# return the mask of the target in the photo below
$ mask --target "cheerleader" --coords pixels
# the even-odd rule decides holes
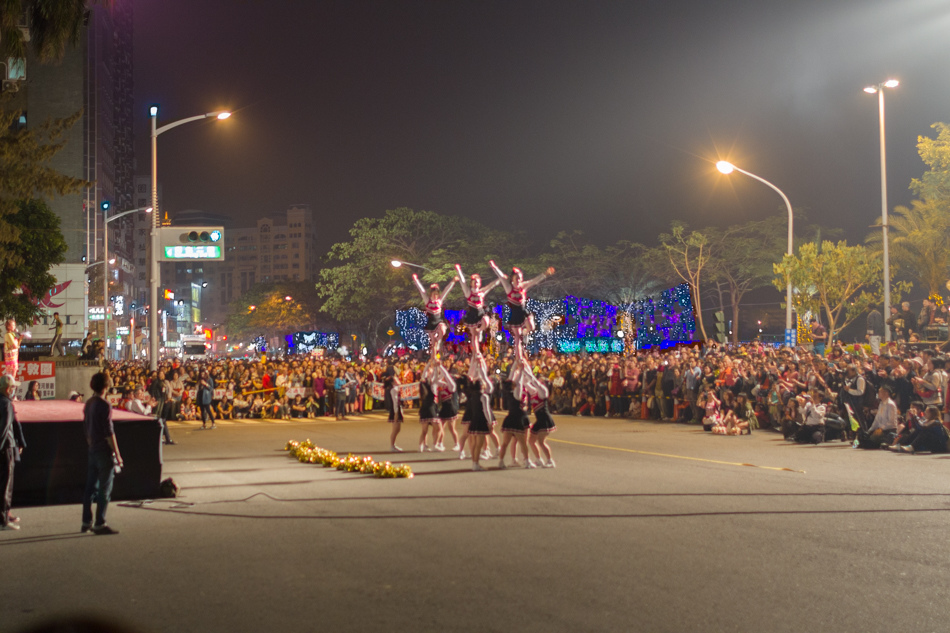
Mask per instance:
[[[447,326],[443,318],[443,310],[442,305],[446,297],[454,286],[455,280],[450,281],[448,285],[441,292],[438,284],[431,284],[427,294],[417,274],[413,274],[412,278],[425,304],[425,311],[428,319],[425,327],[429,340],[430,357],[435,357],[440,354],[442,341],[447,331]]]
[[[505,469],[506,465],[504,461],[508,446],[514,439],[515,443],[512,447],[512,466],[518,466],[517,451],[519,445],[525,458],[525,468],[534,468],[535,464],[530,459],[526,437],[530,424],[529,418],[524,408],[524,400],[526,393],[520,381],[507,380],[505,384],[505,392],[507,396],[508,412],[502,424],[503,439],[499,454],[499,469]]]
[[[459,405],[458,387],[455,380],[447,369],[440,364],[439,367],[442,377],[438,384],[437,390],[439,406],[439,417],[441,424],[436,428],[439,432],[435,449],[440,452],[444,451],[444,435],[447,428],[454,440],[455,444],[454,450],[459,450],[459,437],[456,428],[456,421],[458,417]]]
[[[433,450],[438,441],[439,432],[438,428],[441,424],[439,417],[439,408],[437,403],[435,390],[430,382],[426,380],[422,380],[419,384],[420,392],[420,399],[419,418],[421,429],[419,452],[424,452],[429,449],[426,442],[426,437],[430,426],[432,427],[433,443]]]
[[[479,463],[486,446],[486,439],[492,432],[494,421],[490,403],[490,396],[483,391],[484,383],[479,379],[471,382],[468,394],[472,414],[467,433],[473,437],[472,456],[472,470],[477,472],[486,470]]]
[[[395,445],[396,438],[400,432],[403,420],[402,406],[399,392],[401,383],[392,365],[386,371],[384,379],[384,405],[389,414],[388,420],[391,425],[390,448],[391,452],[402,452],[402,449]]]
[[[526,372],[525,387],[530,395],[530,400],[535,416],[535,422],[530,429],[530,444],[532,452],[544,468],[555,468],[556,464],[553,459],[551,450],[547,442],[547,436],[556,430],[556,426],[548,408],[549,389],[541,382]],[[526,465],[527,469],[534,466]]]
[[[555,269],[551,267],[547,268],[545,272],[528,281],[524,281],[522,270],[513,266],[510,278],[503,272],[492,259],[489,263],[505,290],[510,314],[508,324],[514,331],[529,333],[535,329],[533,315],[526,312],[527,290],[534,286],[555,273]]]
[[[476,436],[481,434],[488,435],[497,451],[499,444],[499,438],[493,429],[494,419],[491,410],[490,398],[492,386],[487,370],[487,366],[480,350],[476,347],[473,352],[473,357],[469,367],[468,376],[469,388],[466,392],[467,400],[466,414],[463,418],[463,425],[467,418],[469,425],[461,443],[460,459],[466,459],[465,447],[469,436],[475,436],[472,458],[481,457],[488,459],[492,457],[491,451],[485,447],[486,441],[478,442]],[[476,433],[473,428],[474,421],[479,414],[488,421],[488,429],[484,433],[480,430]],[[471,384],[479,384],[478,393],[473,398]],[[484,448],[485,455],[480,454]]]
[[[457,278],[466,300],[467,308],[464,319],[470,333],[473,349],[477,349],[481,341],[481,334],[489,325],[489,318],[484,306],[484,296],[492,289],[499,284],[500,280],[494,281],[483,287],[479,274],[471,275],[471,286],[465,282],[465,276],[459,264],[454,266],[458,274]]]

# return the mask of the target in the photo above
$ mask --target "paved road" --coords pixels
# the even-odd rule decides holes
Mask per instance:
[[[0,533],[0,631],[15,631],[50,614],[102,612],[145,631],[309,631],[320,630],[465,631],[856,631],[946,631],[950,530],[949,456],[910,456],[858,451],[837,443],[815,447],[789,445],[770,432],[740,437],[709,436],[693,427],[604,419],[557,417],[556,469],[473,472],[450,453],[402,454],[418,475],[410,480],[383,480],[297,463],[280,450],[288,439],[306,439],[339,452],[369,453],[384,460],[389,426],[377,415],[358,420],[236,423],[200,433],[190,424],[172,429],[180,444],[166,450],[166,472],[184,487],[183,506],[161,500],[142,508],[112,507],[109,521],[123,532],[114,538],[79,535],[79,507],[21,508],[22,531]],[[417,443],[417,425],[408,423],[400,442],[405,449]]]

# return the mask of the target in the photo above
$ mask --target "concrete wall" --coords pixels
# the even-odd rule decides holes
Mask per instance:
[[[70,391],[76,391],[84,395],[84,401],[92,395],[89,385],[92,376],[100,370],[98,363],[81,361],[58,361],[56,365],[55,399],[68,399]]]

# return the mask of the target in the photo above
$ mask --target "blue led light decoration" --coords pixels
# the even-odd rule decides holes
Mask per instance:
[[[694,340],[695,320],[688,284],[681,284],[665,291],[657,296],[618,306],[602,301],[570,296],[560,300],[540,301],[529,298],[526,304],[527,311],[534,315],[536,329],[526,342],[527,351],[533,355],[541,349],[550,349],[563,353],[623,353],[628,339],[632,340],[635,332],[637,349],[646,349],[656,346],[666,348]],[[428,339],[423,328],[426,321],[425,313],[417,308],[396,312],[396,326],[410,349],[428,349]],[[449,327],[447,341],[453,343],[465,341],[464,310],[445,310],[444,315]],[[499,331],[508,343],[512,343],[512,335],[505,325],[510,310],[505,303],[493,306],[492,311],[501,321]],[[621,315],[629,315],[623,329],[631,335],[619,338],[616,333],[621,327]]]

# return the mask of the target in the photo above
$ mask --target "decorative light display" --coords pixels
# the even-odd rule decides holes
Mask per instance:
[[[327,468],[333,468],[342,471],[364,474],[371,474],[379,478],[413,478],[413,474],[410,466],[406,464],[393,464],[389,462],[377,463],[370,456],[360,457],[351,453],[342,459],[337,453],[315,446],[309,439],[302,442],[291,440],[285,446],[284,450],[303,463],[320,464]]]
[[[813,342],[811,335],[811,330],[807,323],[810,321],[811,312],[809,311],[803,315],[799,314],[797,322],[797,340],[799,345],[807,344]]]
[[[932,293],[928,298],[934,305],[934,306],[938,308],[944,306],[944,301],[942,295],[939,293]]]
[[[526,347],[531,354],[543,349],[550,349],[565,353],[581,352],[622,353],[629,346],[639,350],[658,346],[662,349],[694,340],[695,320],[688,284],[681,284],[665,291],[658,296],[618,306],[606,302],[569,296],[561,300],[540,301],[529,298],[526,305],[527,311],[533,314],[537,330],[526,340]],[[428,338],[423,329],[426,321],[425,313],[417,308],[396,312],[396,325],[408,347],[415,350],[428,348]],[[464,310],[445,310],[444,315],[449,328],[446,340],[451,343],[460,343],[465,341]],[[510,343],[512,335],[504,326],[509,310],[506,304],[493,306],[492,311],[500,320],[498,332]],[[620,329],[627,334],[622,339],[615,334]]]
[[[255,348],[258,353],[264,353],[267,351],[267,347],[266,338],[263,336],[259,336],[254,339],[253,343]]]
[[[336,349],[340,347],[339,333],[309,332],[298,332],[284,336],[290,353],[302,354],[306,354],[318,349]]]

